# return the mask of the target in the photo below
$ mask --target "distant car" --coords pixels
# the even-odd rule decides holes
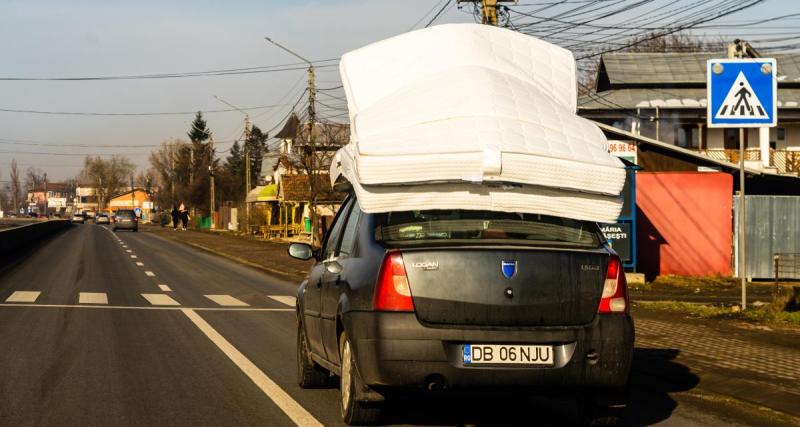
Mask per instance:
[[[41,215],[35,212],[32,212],[28,215],[32,218],[39,218],[40,216]]]
[[[95,215],[95,223],[98,224],[109,224],[110,220],[108,215],[103,213],[102,213]]]
[[[77,214],[72,215],[71,220],[72,223],[81,223],[81,224],[85,223],[85,219],[83,215],[79,214],[75,213]]]
[[[123,210],[121,209],[116,212],[114,224],[113,231],[116,231],[120,229],[124,229],[131,230],[138,233],[138,218],[133,210]]]
[[[621,258],[610,248],[597,223],[540,215],[461,210],[402,211],[370,214],[362,212],[354,196],[343,203],[319,251],[299,242],[289,246],[290,257],[317,261],[297,292],[297,350],[298,384],[305,389],[329,386],[332,374],[340,377],[341,415],[346,424],[366,424],[376,422],[383,402],[396,392],[415,389],[428,390],[533,387],[543,391],[573,389],[581,419],[592,425],[609,425],[620,421],[626,402],[626,388],[633,355],[634,332]]]

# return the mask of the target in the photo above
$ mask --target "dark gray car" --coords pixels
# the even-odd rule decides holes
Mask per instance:
[[[297,292],[299,386],[310,388],[327,386],[332,375],[340,376],[342,418],[348,424],[368,424],[378,420],[382,402],[397,392],[418,389],[433,391],[473,388],[517,387],[574,394],[583,420],[589,424],[618,422],[625,407],[627,382],[632,359],[634,334],[624,274],[619,257],[610,249],[596,223],[538,215],[460,210],[419,211],[365,214],[351,195],[338,212],[320,251],[303,244],[290,245],[289,254],[297,258],[317,260]]]
[[[114,216],[113,231],[122,230],[130,230],[138,233],[138,218],[133,210],[127,210],[119,209]]]

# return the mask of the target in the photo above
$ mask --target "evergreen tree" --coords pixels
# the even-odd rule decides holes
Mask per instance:
[[[254,184],[258,182],[258,178],[261,172],[261,168],[264,155],[267,150],[267,140],[269,139],[268,134],[264,133],[256,126],[254,126],[250,134],[250,138],[245,141],[246,148],[248,149],[250,156],[250,178],[252,183]]]
[[[235,176],[241,176],[242,174],[244,157],[244,153],[238,141],[236,141],[231,148],[229,156],[227,157],[225,167],[228,172]]]

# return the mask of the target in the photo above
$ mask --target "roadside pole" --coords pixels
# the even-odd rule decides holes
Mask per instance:
[[[745,165],[744,161],[745,157],[744,140],[745,142],[745,128],[739,128],[739,181],[740,186],[739,197],[739,215],[738,219],[739,237],[739,270],[741,285],[741,308],[744,312],[746,308],[746,272],[745,243],[746,239],[745,230]]]

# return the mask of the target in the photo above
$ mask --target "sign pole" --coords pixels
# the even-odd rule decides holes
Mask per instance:
[[[741,308],[743,312],[746,308],[746,268],[745,245],[746,240],[745,229],[745,165],[744,161],[745,157],[745,129],[740,127],[739,132],[739,169],[740,186],[739,199],[739,219],[738,224],[739,230],[739,271],[741,283]]]

